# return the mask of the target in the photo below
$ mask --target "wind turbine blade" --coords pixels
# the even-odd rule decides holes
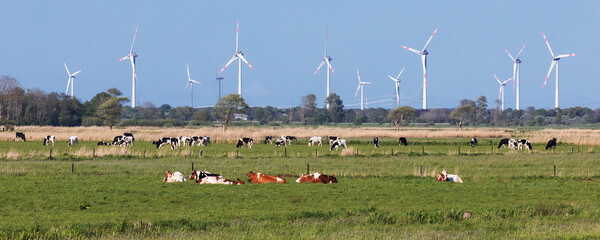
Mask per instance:
[[[545,35],[542,31],[542,34],[547,45],[550,52],[553,57],[554,57],[554,54]]]
[[[420,54],[421,56],[422,52],[412,48],[410,48],[406,46],[401,46],[401,47],[406,49],[417,54]]]
[[[396,82],[397,82],[399,81],[388,74],[387,76],[391,79]]]
[[[555,57],[557,58],[563,58],[578,55],[576,54],[563,54],[565,55],[559,55]]]
[[[130,53],[133,53],[133,49],[134,47],[135,41],[137,34],[139,26],[139,24],[136,28],[136,29],[133,40],[132,45],[130,51]]]
[[[71,75],[67,67],[66,62],[64,62],[64,65],[67,72],[69,76]]]
[[[71,77],[69,77],[65,93],[65,95],[68,95],[68,90],[71,83]]]
[[[192,79],[188,80],[189,82],[198,84],[202,84],[202,83],[195,80],[190,80]]]
[[[81,70],[79,70],[75,72],[70,75],[71,76],[76,76],[79,72],[80,74]]]
[[[358,87],[355,94],[354,98],[356,98],[358,91],[360,90],[361,84],[359,83]]]
[[[544,83],[543,88],[545,88],[545,86],[552,70],[553,70],[553,68],[555,65],[557,61],[555,61],[553,60],[548,72],[547,76]]]
[[[513,65],[513,93],[514,91],[515,86],[516,72],[517,64],[516,61]]]
[[[358,68],[357,69],[357,73],[359,84],[361,84],[361,81]]]
[[[433,33],[430,37],[423,49],[422,51],[425,51],[430,42],[435,34],[439,28],[440,27],[436,27],[436,28]]]
[[[503,82],[502,83],[502,84],[506,84],[508,82],[513,79],[512,77],[508,79]]]
[[[238,47],[239,31],[239,19],[237,20],[236,35],[236,52],[238,52]]]
[[[243,57],[244,56],[240,54],[239,57],[240,58],[250,67],[253,69],[255,68]]]
[[[313,74],[313,76],[316,75],[316,74],[319,70],[326,62],[324,59]]]
[[[361,84],[365,85],[366,84],[372,84],[372,82],[361,82]]]
[[[506,48],[505,49],[505,50],[508,55],[511,59],[511,60],[515,61],[515,57],[514,59],[512,56]]]
[[[327,58],[327,54],[328,42],[328,28],[327,26],[326,33],[326,43],[325,47],[324,58]]]
[[[229,65],[238,58],[237,55],[237,54],[233,56],[227,64],[223,67],[219,73],[219,74],[223,72],[228,65]]]
[[[131,58],[128,54],[127,56],[122,57],[124,58],[119,59],[119,61],[121,61]]]
[[[501,80],[500,82],[498,78],[494,73],[495,80],[496,79],[499,84],[502,84]]]
[[[522,48],[519,52],[516,57],[517,60],[523,51],[526,45],[526,43],[525,43]]]
[[[327,57],[325,60],[326,61],[329,68],[332,72],[334,75],[335,73],[335,72],[332,67]]]
[[[187,70],[188,80],[190,80],[191,79],[189,69],[189,63],[186,63]]]
[[[501,97],[502,90],[502,86],[501,84],[499,91],[499,100]]]
[[[405,66],[398,75],[396,79],[399,81],[399,78],[405,69]]]

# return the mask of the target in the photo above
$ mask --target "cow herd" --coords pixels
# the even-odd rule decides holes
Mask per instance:
[[[175,172],[167,171],[163,180],[163,182],[184,182],[188,180],[194,180],[198,184],[214,184],[237,185],[245,184],[239,178],[235,181],[227,179],[220,175],[204,171],[193,170],[189,178],[187,180],[182,173],[177,171]],[[298,183],[322,183],[326,184],[331,183],[339,183],[334,175],[327,175],[318,173],[319,172],[306,175],[302,175],[295,181]],[[247,182],[256,184],[265,183],[286,183],[285,179],[279,176],[263,174],[264,173],[253,173],[251,170],[247,175],[248,179]]]

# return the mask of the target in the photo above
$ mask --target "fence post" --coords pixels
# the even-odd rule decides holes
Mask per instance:
[[[394,149],[392,147],[391,154],[393,157],[394,155]]]
[[[458,146],[458,155],[460,155],[460,146]]]
[[[572,145],[571,150],[572,153],[574,149],[574,148]]]
[[[491,148],[491,152],[493,155],[494,151],[494,146],[492,144]]]
[[[307,164],[307,176],[309,173],[309,164]]]
[[[236,150],[236,158],[240,157],[239,156],[239,150]]]
[[[556,177],[556,165],[554,165],[554,177]]]
[[[318,149],[315,149],[315,157],[318,157]]]
[[[201,158],[203,153],[203,150],[200,150],[199,153],[199,158]]]
[[[143,156],[145,159],[146,157],[146,149],[144,149]]]
[[[359,155],[359,149],[357,147],[356,151],[356,155]]]
[[[422,177],[423,176],[422,171],[422,164],[420,167],[420,176]]]
[[[72,163],[72,173],[74,173],[74,163]]]
[[[190,152],[189,156],[192,157],[193,151],[194,150],[190,148]]]
[[[424,144],[422,147],[422,153],[425,154],[424,149]]]
[[[49,158],[52,158],[52,148],[50,148]]]
[[[93,158],[95,158],[95,148],[93,148]]]

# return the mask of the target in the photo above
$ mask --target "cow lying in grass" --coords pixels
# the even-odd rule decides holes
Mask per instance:
[[[334,175],[326,175],[319,173],[314,173],[312,174],[306,175],[302,175],[295,181],[298,183],[326,183],[324,184],[333,183],[339,183]]]
[[[253,173],[252,171],[247,174],[248,176],[248,182],[257,183],[286,183],[286,180],[278,176],[268,175],[260,173]]]
[[[181,172],[174,172],[168,171],[165,175],[163,182],[184,182],[187,180]]]
[[[224,178],[221,175],[217,174],[213,174],[208,172],[204,172],[195,170],[191,173],[189,180],[194,180],[199,184],[220,184],[233,185],[231,184],[237,185],[244,184],[244,182],[239,179],[236,181],[229,180]]]
[[[463,183],[463,181],[458,175],[452,174],[448,174],[444,169],[438,176],[437,181],[440,182],[454,182]]]

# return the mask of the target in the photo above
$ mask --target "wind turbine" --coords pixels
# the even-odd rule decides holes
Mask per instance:
[[[222,73],[225,69],[230,64],[237,59],[238,61],[238,93],[241,97],[242,95],[242,74],[241,61],[243,60],[250,68],[254,69],[254,67],[243,57],[243,53],[238,49],[238,45],[239,25],[239,20],[237,21],[236,38],[236,50],[233,57],[231,59],[221,70],[219,73]]]
[[[202,83],[191,79],[189,69],[189,63],[186,64],[187,69],[188,79],[186,86],[187,89],[188,85],[190,87],[191,99],[191,106],[193,109],[193,84],[195,83],[200,85]]]
[[[559,99],[559,93],[558,95],[559,87],[559,61],[561,58],[573,56],[577,55],[578,54],[574,54],[554,55],[554,54],[552,50],[544,33],[542,31],[542,34],[551,54],[553,59],[551,65],[544,83],[543,88],[545,88],[546,83],[553,68],[556,64],[556,77],[555,98],[555,108],[559,108],[559,103],[558,105]]]
[[[505,47],[506,52],[513,62],[514,63],[513,70],[513,87],[515,84],[515,79],[516,81],[516,110],[520,110],[520,65],[521,61],[519,58],[526,45],[525,43],[522,48],[516,56],[514,59]]]
[[[221,80],[225,79],[219,74],[218,67],[216,70],[216,80],[214,81],[218,81],[219,88],[218,91],[218,99],[221,99]]]
[[[423,98],[422,109],[427,109],[427,61],[427,57],[428,53],[426,49],[435,34],[439,28],[440,27],[437,27],[421,51],[417,50],[405,46],[401,46],[404,48],[410,51],[420,55],[421,57],[423,69]]]
[[[364,96],[363,98],[364,85],[369,84],[371,84],[371,82],[362,82],[360,79],[359,71],[357,67],[358,84],[359,82],[358,87],[355,94],[355,99],[359,90],[361,91],[361,110],[364,110],[363,104]]]
[[[135,32],[131,48],[129,54],[118,60],[120,61],[124,60],[129,59],[131,60],[132,68],[132,99],[131,104],[132,102],[132,108],[135,108],[136,100],[136,84],[137,78],[136,73],[135,62],[135,58],[138,56],[133,50],[136,36],[138,31],[139,25],[138,25]]]
[[[335,74],[335,73],[330,63],[331,60],[332,62],[332,58],[331,57],[327,55],[328,37],[328,29],[327,27],[326,34],[326,43],[324,55],[323,59],[321,63],[313,74],[313,77],[326,62],[327,66],[327,86],[326,91],[327,89],[326,95],[326,99],[330,94],[330,71]],[[329,104],[327,104],[327,109],[329,109]]]
[[[497,81],[500,85],[499,98],[501,98],[501,101],[502,111],[504,111],[504,87],[505,87],[507,82],[513,79],[514,78],[510,78],[506,80],[503,82],[502,83],[494,73],[494,76]]]
[[[71,88],[71,96],[72,100],[74,96],[73,90],[74,82],[74,78],[76,78],[76,75],[82,71],[80,70],[79,70],[73,73],[70,73],[67,67],[66,63],[65,61],[64,65],[68,74],[68,81],[65,95],[68,95],[69,85]]]
[[[394,78],[388,74],[388,77],[394,81],[395,83],[396,101],[396,108],[400,107],[399,106],[399,86],[400,82],[399,78],[405,69],[406,68],[403,68],[396,78]]]

